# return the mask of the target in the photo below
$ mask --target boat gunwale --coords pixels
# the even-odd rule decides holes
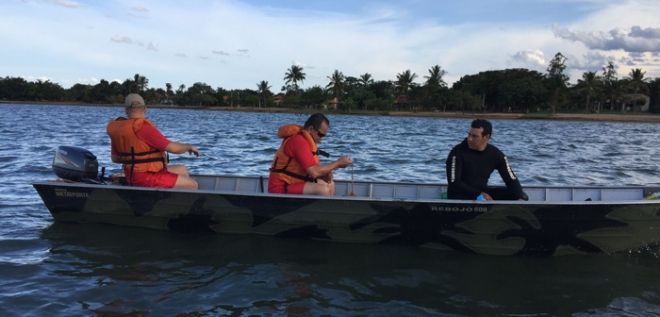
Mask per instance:
[[[291,199],[345,201],[390,202],[415,203],[426,203],[460,205],[470,204],[487,206],[492,205],[565,205],[569,206],[580,205],[660,205],[660,200],[604,200],[582,201],[546,201],[536,200],[532,201],[514,200],[497,200],[485,201],[432,198],[417,199],[413,198],[397,198],[350,196],[318,196],[298,194],[283,194],[263,192],[247,193],[228,190],[186,189],[162,188],[137,187],[109,184],[94,184],[57,179],[53,180],[37,181],[32,183],[33,187],[40,186],[57,186],[90,188],[94,189],[99,188],[104,189],[130,191],[163,192],[172,192],[192,194],[255,197],[267,197]],[[650,186],[590,186],[586,185],[574,186],[564,186],[555,185],[551,186],[525,186],[525,188],[543,188],[600,189],[641,189],[646,192],[660,189],[660,187]],[[370,183],[396,185],[411,185],[446,186],[445,184],[429,183],[384,182],[364,181],[353,181],[338,180],[345,183]],[[218,177],[227,177],[249,179],[259,179],[259,177],[249,176],[205,175],[193,175],[191,176]]]

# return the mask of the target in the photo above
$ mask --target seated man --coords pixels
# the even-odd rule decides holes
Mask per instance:
[[[310,116],[303,126],[295,125],[286,125],[279,128],[278,136],[284,139],[276,154],[270,171],[268,189],[269,193],[306,194],[331,196],[335,194],[335,186],[332,180],[332,171],[338,168],[343,168],[351,164],[352,160],[348,156],[343,156],[329,164],[320,164],[317,145],[328,132],[329,128],[329,121],[322,113],[317,113]]]
[[[199,151],[193,145],[173,142],[164,137],[154,124],[145,118],[146,106],[142,97],[137,94],[129,94],[125,99],[125,112],[128,118],[120,117],[108,123],[107,132],[111,139],[111,158],[114,163],[122,163],[127,182],[131,185],[147,187],[198,189],[198,183],[190,177],[185,165],[168,165],[166,161],[166,152],[177,154],[188,152],[199,156]]]
[[[480,200],[527,200],[527,196],[523,191],[519,181],[509,164],[505,155],[495,146],[488,144],[492,134],[492,125],[488,120],[477,119],[472,122],[466,139],[451,150],[446,161],[446,173],[448,181],[448,199]],[[507,188],[488,188],[488,181],[491,174],[496,168],[505,183]]]

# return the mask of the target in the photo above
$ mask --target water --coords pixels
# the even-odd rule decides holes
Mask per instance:
[[[0,105],[0,255],[0,316],[388,316],[471,316],[475,315],[534,316],[637,316],[660,315],[660,260],[655,249],[630,254],[537,258],[491,257],[405,247],[340,244],[246,236],[218,235],[190,235],[115,226],[56,224],[29,183],[54,178],[50,166],[56,145],[73,145],[86,148],[97,154],[101,166],[117,169],[109,160],[109,141],[104,131],[107,121],[122,114],[122,108],[33,105]],[[507,154],[523,185],[660,185],[660,124],[494,120],[493,142]],[[331,131],[320,146],[335,158],[344,153],[355,158],[355,180],[445,182],[444,161],[450,149],[465,137],[470,119],[369,117],[330,115]],[[186,164],[193,173],[265,176],[279,141],[274,133],[280,124],[305,122],[306,116],[294,114],[268,114],[159,109],[150,109],[148,115],[170,139],[193,143],[202,151],[202,157],[172,156],[174,162]],[[336,172],[336,178],[350,179],[350,168]],[[501,182],[496,173],[490,181]]]

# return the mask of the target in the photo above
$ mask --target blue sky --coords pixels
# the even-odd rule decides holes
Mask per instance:
[[[0,42],[0,76],[18,76],[31,80],[49,80],[68,87],[76,83],[96,84],[100,79],[122,81],[138,73],[149,78],[149,87],[162,88],[169,82],[175,87],[201,82],[228,89],[255,88],[258,81],[267,80],[275,93],[282,87],[284,72],[293,64],[302,65],[307,76],[301,87],[326,86],[328,77],[336,68],[349,77],[369,73],[377,80],[394,80],[397,73],[409,69],[418,75],[416,82],[422,83],[430,67],[437,64],[447,71],[445,79],[450,84],[464,76],[481,71],[522,67],[544,72],[550,59],[558,51],[568,57],[567,71],[573,83],[586,71],[600,71],[609,60],[616,63],[619,77],[625,77],[632,68],[641,68],[648,77],[660,77],[660,0],[552,0],[434,1],[412,0],[319,1],[287,0],[175,1],[139,0],[101,1],[64,0],[5,0],[0,3]]]

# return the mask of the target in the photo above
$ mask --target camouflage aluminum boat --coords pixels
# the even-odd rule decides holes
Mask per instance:
[[[437,184],[362,182],[337,181],[337,197],[268,194],[263,192],[268,180],[256,177],[214,176],[197,175],[200,190],[157,189],[77,182],[62,180],[39,182],[33,184],[56,221],[86,223],[102,223],[189,232],[212,232],[238,234],[254,234],[345,242],[411,245],[495,255],[553,255],[577,253],[611,253],[640,248],[660,242],[660,200],[647,200],[643,198],[660,190],[652,187],[525,187],[530,201],[474,201],[441,199],[446,186]]]

